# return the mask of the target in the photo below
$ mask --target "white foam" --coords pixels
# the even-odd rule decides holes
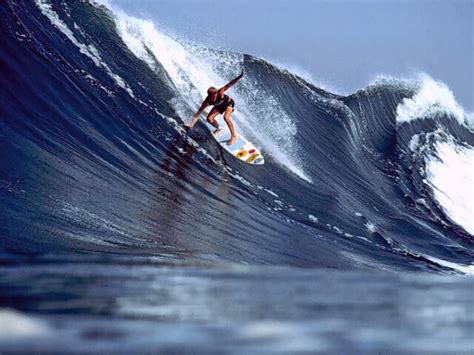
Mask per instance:
[[[423,255],[424,257],[433,262],[439,265],[444,266],[463,273],[469,275],[474,275],[474,264],[468,265],[463,265],[451,262],[434,257],[426,255]]]
[[[185,119],[190,118],[204,98],[205,94],[209,86],[220,86],[226,83],[237,74],[243,63],[243,54],[216,52],[195,45],[178,41],[158,30],[153,22],[133,17],[105,3],[115,15],[117,30],[124,42],[135,55],[149,65],[152,70],[157,70],[155,58],[164,69],[176,91],[178,96],[170,102],[174,107],[179,116]],[[304,180],[311,182],[310,178],[305,174],[303,161],[296,139],[297,130],[294,122],[290,115],[284,111],[276,99],[264,88],[244,76],[237,86],[231,89],[236,102],[236,110],[233,117],[238,130],[242,130],[245,136],[255,137],[256,145],[263,147],[264,152],[271,155],[277,163],[291,171]]]
[[[415,134],[411,139],[409,143],[409,148],[410,148],[412,152],[416,152],[417,149],[419,145],[420,136],[419,134]]]
[[[263,190],[267,192],[269,194],[273,196],[278,198],[279,197],[278,194],[277,194],[271,190],[269,189],[263,188]]]
[[[0,309],[0,341],[11,340],[18,340],[18,338],[27,338],[43,336],[49,333],[50,331],[49,327],[44,323],[38,320],[12,309]]]
[[[443,115],[450,115],[459,121],[460,123],[472,128],[474,127],[473,122],[469,119],[469,115],[465,113],[461,106],[457,103],[451,90],[443,82],[436,81],[426,74],[419,74],[419,88],[417,93],[411,98],[405,98],[397,108],[397,123],[403,123],[418,119],[424,119],[437,117]]]
[[[310,214],[308,216],[309,221],[310,221],[317,224],[318,222],[319,224],[319,222],[318,218]]]
[[[420,85],[417,80],[421,77],[419,73],[416,77],[407,77],[399,76],[395,77],[389,74],[379,73],[375,73],[372,77],[369,83],[365,89],[366,91],[367,89],[388,88],[386,87],[402,90],[415,90],[419,89]]]
[[[371,223],[373,222],[368,221],[365,225],[368,231],[372,233],[375,233],[377,229],[376,228],[375,224]]]
[[[115,74],[110,68],[102,59],[98,50],[92,45],[85,45],[75,38],[74,34],[64,22],[60,19],[58,15],[53,9],[51,4],[46,0],[35,0],[37,6],[43,14],[49,19],[53,26],[54,26],[59,30],[77,47],[78,47],[80,52],[91,59],[97,67],[104,69],[109,76],[115,81],[117,85],[127,91],[128,94],[133,98],[135,98],[134,94],[132,90],[119,75]]]
[[[431,155],[426,158],[426,173],[427,177],[425,181],[433,190],[435,199],[439,202],[445,213],[456,223],[463,227],[465,230],[474,235],[474,149],[455,144],[451,139],[445,142],[437,142],[435,146],[436,151],[436,155]]]

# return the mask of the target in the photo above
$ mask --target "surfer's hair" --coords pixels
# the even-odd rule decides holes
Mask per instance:
[[[214,94],[218,91],[218,89],[214,87],[209,87],[207,91],[207,92],[209,95]]]

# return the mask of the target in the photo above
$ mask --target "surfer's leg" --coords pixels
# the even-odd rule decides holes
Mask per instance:
[[[234,110],[235,109],[231,106],[228,106],[225,111],[224,114],[224,119],[229,128],[231,134],[231,138],[230,139],[227,143],[228,145],[232,145],[235,141],[236,140],[236,136],[235,129],[233,123],[231,119],[231,115]]]
[[[207,121],[213,126],[216,128],[216,131],[220,129],[219,123],[215,120],[215,117],[221,113],[216,109],[214,107],[209,113],[207,117]]]

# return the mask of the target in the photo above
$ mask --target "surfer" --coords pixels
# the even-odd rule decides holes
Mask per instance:
[[[222,114],[231,134],[231,136],[227,144],[231,145],[235,142],[236,138],[235,128],[231,119],[231,115],[234,110],[235,101],[231,97],[225,94],[225,91],[237,83],[244,74],[244,70],[242,69],[239,75],[224,86],[218,89],[214,87],[210,87],[207,91],[207,96],[196,113],[193,117],[191,123],[185,125],[186,128],[190,129],[195,125],[199,118],[199,117],[207,106],[214,105],[207,117],[207,121],[216,128],[214,134],[218,133],[222,129],[216,119],[215,119],[217,115]]]

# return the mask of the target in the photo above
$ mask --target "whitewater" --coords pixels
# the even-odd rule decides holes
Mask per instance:
[[[472,294],[474,267],[474,122],[446,84],[424,73],[410,79],[382,76],[354,93],[333,93],[299,70],[247,54],[220,50],[172,36],[153,21],[131,16],[107,1],[66,2],[43,0],[28,2],[6,0],[1,5],[0,98],[0,351],[60,352],[72,345],[78,352],[133,351],[222,352],[232,348],[234,353],[319,351],[375,353],[393,348],[393,353],[427,352],[462,353],[472,348]],[[246,74],[229,93],[237,103],[233,117],[237,130],[257,145],[265,156],[264,167],[247,166],[226,155],[200,122],[190,133],[183,128],[198,108],[209,86],[222,86],[244,68]]]

